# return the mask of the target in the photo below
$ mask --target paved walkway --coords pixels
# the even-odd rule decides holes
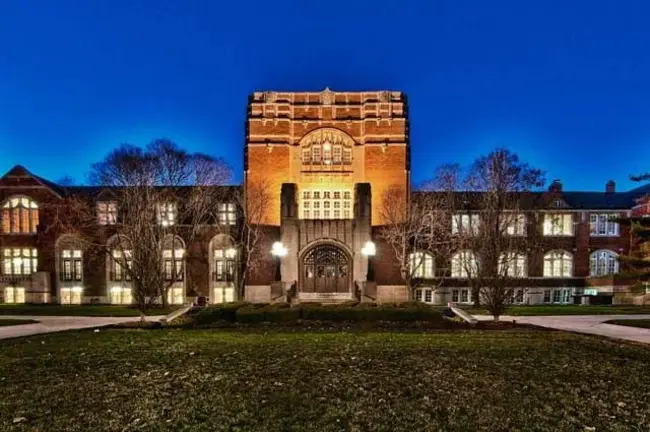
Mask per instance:
[[[650,329],[639,328],[609,324],[604,324],[605,321],[616,319],[650,319],[650,315],[587,315],[565,316],[503,316],[500,320],[507,321],[515,320],[519,323],[524,323],[549,328],[603,336],[619,339],[650,344]],[[475,317],[480,320],[492,320],[491,316],[480,315]]]
[[[45,316],[29,316],[21,315],[19,316],[1,316],[2,319],[31,319],[39,322],[35,324],[29,324],[10,326],[4,326],[0,327],[0,339],[6,339],[61,331],[100,327],[119,323],[136,321],[140,320],[140,317],[79,317]],[[157,316],[147,317],[147,320],[157,320],[161,318]]]

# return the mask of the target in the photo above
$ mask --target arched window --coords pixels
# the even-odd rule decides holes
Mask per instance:
[[[571,277],[573,273],[573,259],[571,254],[563,250],[549,251],[544,257],[544,266],[543,273],[544,277]]]
[[[618,255],[612,251],[608,250],[599,250],[592,253],[590,257],[590,276],[599,276],[615,274],[619,272],[619,266]]]
[[[478,260],[472,251],[459,251],[452,256],[451,263],[451,277],[466,278],[471,276],[475,276],[478,274],[479,266]]]
[[[433,257],[429,254],[424,252],[413,252],[409,254],[409,267],[413,278],[434,278],[434,261]]]
[[[306,165],[346,165],[352,163],[352,146],[354,143],[350,137],[342,131],[331,128],[324,128],[315,131],[307,135],[301,142],[301,155],[302,163]]]
[[[131,284],[133,269],[133,257],[131,244],[129,240],[124,237],[118,236],[114,236],[108,241],[108,245],[110,252],[107,258],[108,274],[108,294],[111,304],[131,304],[133,300],[133,296]]]
[[[506,276],[519,278],[520,277],[526,277],[527,273],[527,256],[519,252],[503,253],[500,257],[498,265],[498,272],[500,276]]]
[[[163,246],[163,264],[164,278],[167,284],[167,300],[169,304],[183,304],[185,296],[184,288],[185,272],[185,246],[181,238],[177,236],[167,236],[164,241]]]
[[[2,213],[2,220],[3,232],[14,234],[25,234],[36,233],[37,227],[39,223],[39,215],[37,203],[28,197],[12,197],[3,204]]]
[[[211,303],[219,303],[235,301],[235,286],[236,272],[237,250],[233,240],[229,235],[220,234],[211,239],[210,246],[212,285],[210,296]]]

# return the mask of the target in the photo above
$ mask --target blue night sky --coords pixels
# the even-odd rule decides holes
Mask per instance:
[[[241,180],[247,95],[254,90],[355,90],[388,89],[406,91],[410,101],[413,181],[429,178],[437,165],[448,162],[466,163],[497,146],[508,146],[525,160],[547,171],[547,179],[562,178],[566,189],[602,190],[610,177],[623,189],[632,187],[627,175],[650,169],[646,150],[650,139],[650,60],[649,1],[638,0],[613,1],[429,0],[227,1],[207,0],[0,0],[0,172],[20,163],[39,175],[55,180],[69,174],[83,183],[89,165],[121,142],[145,144],[153,138],[168,137],[188,149],[226,157]]]

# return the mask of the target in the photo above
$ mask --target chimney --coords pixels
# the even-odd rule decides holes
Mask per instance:
[[[551,192],[562,192],[562,183],[559,179],[555,179],[551,184],[548,189]]]
[[[614,180],[611,180],[606,183],[606,193],[611,194],[609,193],[614,193],[616,190],[616,184]]]

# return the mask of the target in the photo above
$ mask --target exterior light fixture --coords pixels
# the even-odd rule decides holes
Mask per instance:
[[[375,243],[371,241],[367,241],[361,250],[361,252],[364,256],[368,257],[375,256],[376,254],[376,248]]]
[[[272,246],[271,253],[272,255],[280,258],[285,256],[288,254],[288,250],[281,242],[277,241],[275,242],[274,242]]]

